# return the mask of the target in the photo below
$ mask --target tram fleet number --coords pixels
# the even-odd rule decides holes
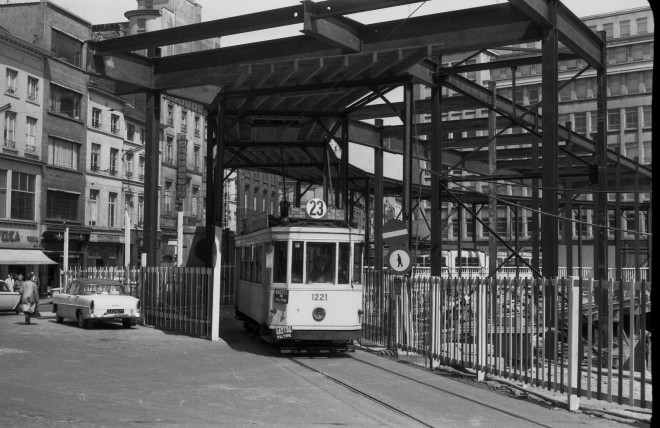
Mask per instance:
[[[327,293],[313,293],[312,296],[312,300],[315,301],[326,301],[328,300]]]

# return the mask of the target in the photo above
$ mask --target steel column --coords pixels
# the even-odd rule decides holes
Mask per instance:
[[[442,151],[441,147],[442,133],[442,87],[439,83],[431,89],[431,199],[431,248],[430,259],[431,275],[441,277],[442,237],[442,207],[441,188],[440,184],[442,168]],[[441,65],[441,57],[437,63]]]
[[[550,0],[549,5],[552,28],[550,28],[542,41],[542,132],[542,157],[543,161],[542,176],[543,191],[542,206],[543,215],[541,221],[542,240],[541,244],[543,261],[542,262],[542,272],[544,277],[553,278],[558,276],[558,224],[557,220],[558,208],[558,169],[557,162],[558,140],[558,102],[557,98],[558,78],[558,33],[555,27],[557,0]]]
[[[404,85],[404,125],[403,148],[403,174],[402,178],[403,192],[403,208],[402,213],[403,220],[407,227],[408,231],[408,248],[411,248],[412,236],[412,155],[413,133],[413,105],[414,101],[413,84],[409,82]]]
[[[382,237],[383,215],[383,173],[384,169],[383,156],[383,141],[382,137],[383,119],[376,119],[374,125],[380,129],[380,148],[374,148],[374,179],[375,177],[374,186],[374,249],[375,253],[374,268],[378,271],[382,270],[384,265],[383,244]],[[378,275],[378,282],[382,276]]]
[[[215,177],[214,173],[215,169],[213,152],[215,145],[216,121],[212,111],[207,116],[207,150],[206,157],[207,161],[206,166],[207,185],[206,194],[207,206],[205,222],[206,231],[205,234],[206,243],[205,254],[206,254],[205,267],[209,268],[213,268],[213,250],[215,234],[214,232],[216,207],[215,204]]]
[[[607,211],[607,164],[608,160],[607,153],[607,83],[606,68],[602,67],[597,70],[597,134],[596,149],[594,153],[594,160],[597,170],[597,190],[594,194],[594,202],[596,230],[594,232],[594,278],[608,280],[608,256]],[[606,33],[602,30],[599,34],[602,40],[601,57],[601,63],[606,65]]]
[[[495,109],[489,109],[488,124],[488,136],[489,140],[488,149],[488,172],[490,176],[495,176],[497,170],[496,166],[497,158],[497,142],[496,138],[497,132],[497,118]],[[497,231],[497,181],[489,182],[489,222],[492,229]],[[493,233],[489,233],[489,276],[497,277],[497,241],[496,237]],[[496,93],[496,82],[489,80],[488,88],[492,95],[492,106],[495,107]]]
[[[160,111],[161,95],[159,91],[150,90],[146,92],[146,115],[145,132],[146,136],[145,149],[145,199],[144,236],[144,243],[147,254],[147,266],[151,267],[155,267],[159,266],[158,241],[159,216],[158,197],[158,188],[160,140]]]

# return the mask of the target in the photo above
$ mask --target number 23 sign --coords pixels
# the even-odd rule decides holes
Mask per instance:
[[[317,219],[321,219],[326,216],[327,210],[327,205],[322,199],[318,198],[313,198],[307,202],[306,207],[306,213],[310,218]]]

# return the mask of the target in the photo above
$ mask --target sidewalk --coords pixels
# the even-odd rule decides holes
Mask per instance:
[[[459,379],[464,382],[473,383],[477,388],[485,384],[490,389],[506,395],[514,396],[519,399],[541,400],[553,406],[566,410],[568,409],[568,399],[566,394],[549,390],[487,373],[484,382],[478,382],[475,369],[460,369],[450,366],[440,365],[437,361],[433,361],[433,370],[435,374]],[[602,400],[588,399],[580,396],[579,411],[583,413],[603,417],[609,415],[641,422],[651,423],[652,410],[635,407],[625,404],[612,403]],[[410,352],[395,352],[375,343],[362,339],[358,349],[403,363],[415,365],[428,371],[429,360],[423,356]]]

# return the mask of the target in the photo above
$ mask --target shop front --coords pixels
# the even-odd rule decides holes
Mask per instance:
[[[119,267],[124,265],[124,236],[117,233],[102,233],[92,232],[90,235],[87,257],[87,266],[103,268],[108,267]]]
[[[10,272],[16,276],[20,273],[26,279],[30,273],[36,274],[40,289],[44,293],[50,285],[47,278],[48,265],[56,265],[56,262],[47,256],[42,250],[38,229],[36,225],[13,224],[10,226],[6,224],[0,225],[0,272],[4,280]]]

